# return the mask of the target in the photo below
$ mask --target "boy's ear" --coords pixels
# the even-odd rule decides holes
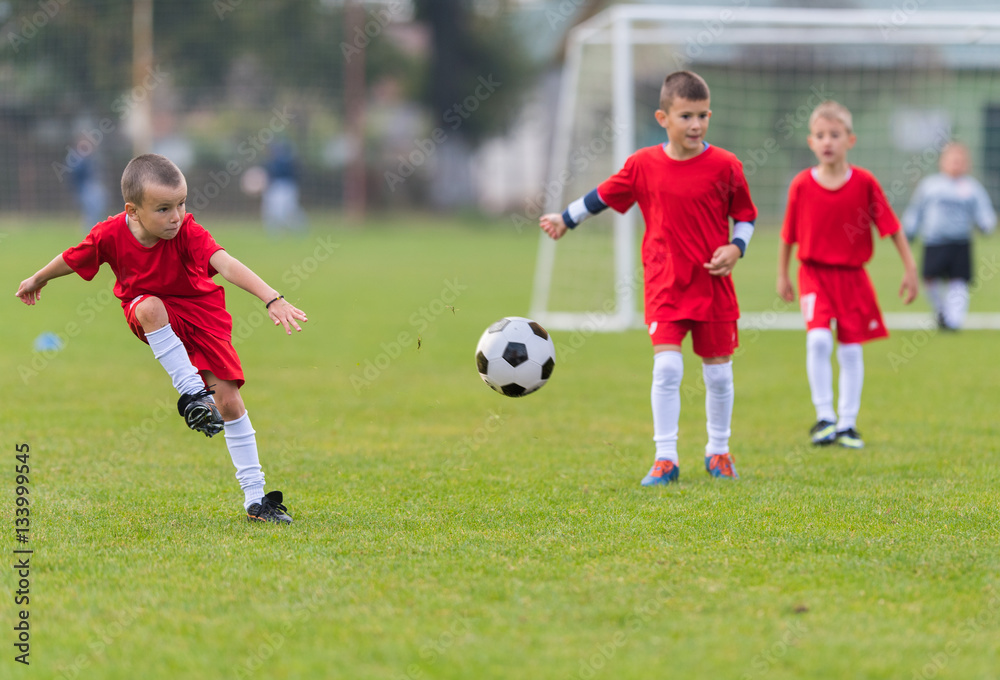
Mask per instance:
[[[128,216],[133,216],[136,214],[137,206],[130,202],[125,202],[125,211]]]
[[[847,143],[847,148],[850,149],[855,145],[856,141],[856,135],[852,133],[848,136]]]
[[[662,127],[666,128],[668,115],[663,109],[658,109],[654,112],[654,116],[658,124]]]

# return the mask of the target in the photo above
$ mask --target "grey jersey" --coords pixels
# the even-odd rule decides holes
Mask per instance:
[[[926,177],[919,183],[903,216],[902,221],[906,236],[911,239],[921,234],[926,245],[938,245],[971,240],[973,226],[977,227],[985,233],[991,233],[996,226],[997,218],[986,190],[978,180],[967,175],[956,178],[940,173]]]

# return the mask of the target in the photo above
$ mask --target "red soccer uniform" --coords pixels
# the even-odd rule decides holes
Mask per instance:
[[[710,145],[699,155],[684,161],[672,160],[662,144],[641,149],[631,156],[619,172],[598,186],[598,193],[605,204],[621,213],[638,203],[646,225],[642,246],[645,286],[645,323],[686,320],[719,322],[739,319],[738,304],[731,276],[713,276],[705,268],[716,249],[731,242],[729,219],[751,222],[756,219],[756,209],[752,202],[740,162],[733,153]]]
[[[900,229],[900,224],[875,177],[865,169],[851,166],[851,176],[845,184],[836,190],[830,190],[821,186],[813,177],[811,168],[801,171],[793,180],[790,186],[787,206],[781,237],[788,244],[798,244],[798,259],[804,262],[842,267],[861,267],[870,260],[873,253],[872,222],[882,237],[890,236]]]
[[[92,280],[103,263],[108,263],[116,277],[114,293],[120,300],[131,329],[145,343],[145,336],[134,316],[133,303],[143,295],[152,295],[160,298],[167,310],[172,327],[187,349],[193,364],[200,370],[211,370],[219,378],[244,383],[238,357],[231,345],[232,319],[225,307],[225,290],[211,279],[218,273],[208,262],[212,255],[222,248],[207,230],[195,222],[191,214],[187,214],[176,236],[171,239],[161,239],[148,248],[138,242],[127,225],[125,212],[123,212],[95,226],[81,243],[64,251],[63,258],[69,266],[85,280]]]
[[[900,230],[900,224],[876,179],[866,170],[851,165],[851,174],[846,183],[836,190],[826,189],[815,180],[812,167],[801,172],[792,180],[781,237],[789,245],[798,244],[800,301],[807,328],[830,328],[832,319],[837,319],[837,337],[843,343],[857,343],[888,336],[875,293],[864,267],[873,254],[872,223],[883,238]]]

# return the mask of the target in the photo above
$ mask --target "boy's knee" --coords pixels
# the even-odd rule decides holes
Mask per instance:
[[[152,296],[148,296],[139,302],[134,309],[135,316],[146,332],[154,331],[165,326],[170,322],[165,307],[159,298]]]
[[[807,348],[826,353],[832,352],[834,343],[831,329],[821,328],[812,329],[807,332]]]

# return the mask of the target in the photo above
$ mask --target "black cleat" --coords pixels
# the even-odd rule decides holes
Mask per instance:
[[[812,444],[819,446],[826,446],[835,442],[837,437],[836,424],[833,422],[825,420],[818,420],[810,431]]]
[[[208,438],[223,431],[223,420],[215,403],[209,398],[215,391],[208,389],[204,389],[197,393],[181,395],[178,401],[178,410],[190,429],[204,433]]]
[[[264,495],[260,502],[251,504],[247,511],[248,521],[270,522],[278,524],[292,524],[292,518],[286,513],[287,509],[282,503],[283,496],[281,491],[272,491]]]

